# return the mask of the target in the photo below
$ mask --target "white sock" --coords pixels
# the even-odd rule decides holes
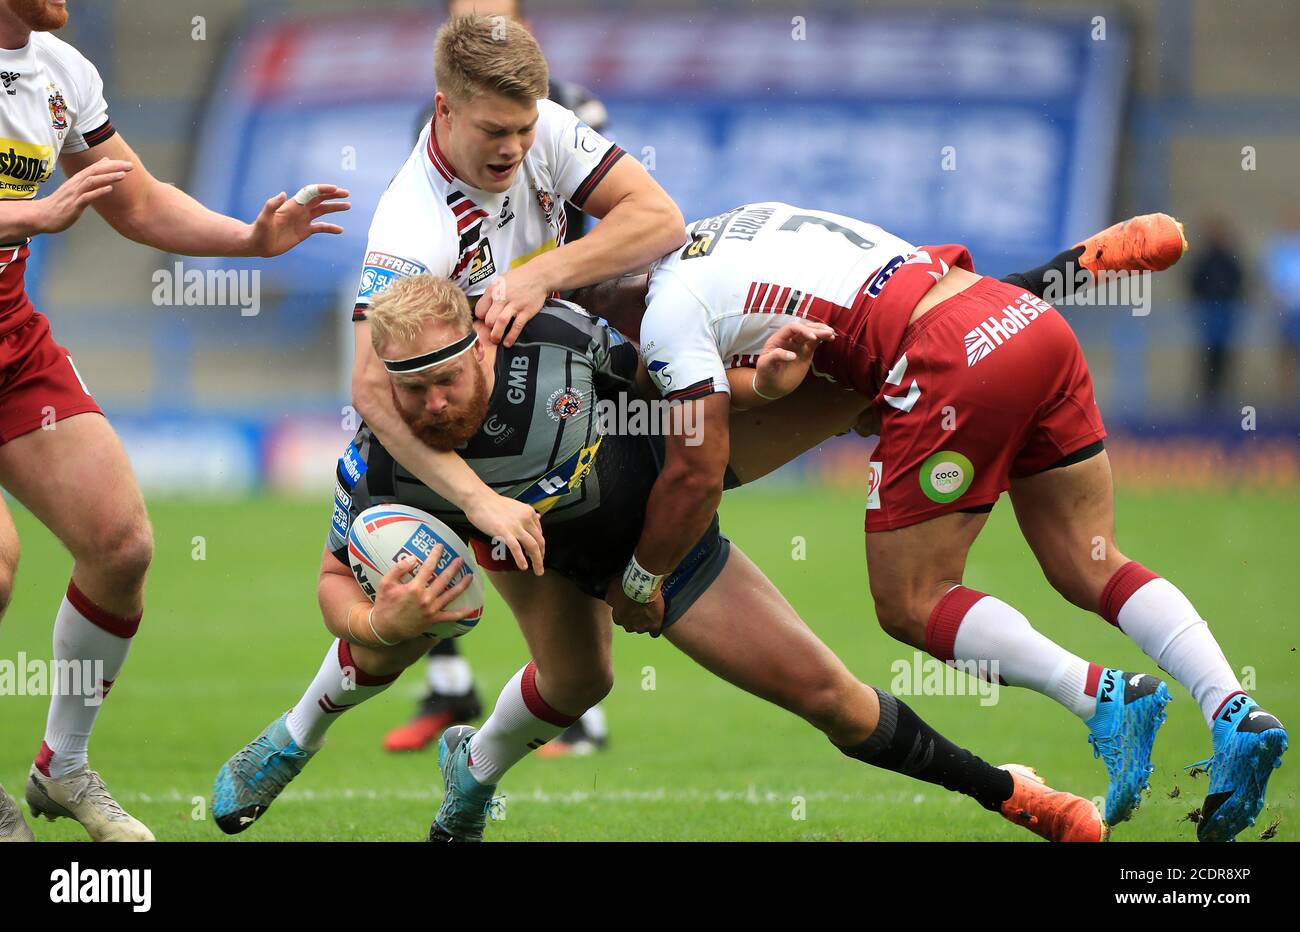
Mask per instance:
[[[467,660],[458,654],[451,655],[429,654],[426,663],[426,683],[431,692],[444,696],[462,696],[470,692],[473,686],[473,676],[471,668]]]
[[[1200,707],[1208,725],[1212,726],[1215,713],[1230,694],[1243,691],[1240,683],[1208,626],[1184,594],[1165,578],[1155,577],[1139,587],[1119,606],[1116,615],[1119,628],[1164,670],[1189,690]]]
[[[982,662],[1007,685],[1027,687],[1052,698],[1086,722],[1096,711],[1096,676],[1089,677],[1091,668],[1097,666],[1072,654],[1033,628],[1025,616],[1010,605],[992,596],[959,586],[948,592],[936,607],[927,628],[927,647],[933,655],[942,659]]]
[[[587,710],[580,718],[581,723],[586,734],[594,741],[604,740],[608,734],[608,727],[605,713],[600,705],[596,705]]]
[[[55,778],[63,777],[87,765],[88,742],[102,701],[118,677],[140,621],[140,616],[130,619],[112,615],[95,605],[71,582],[56,616],[53,637],[53,654],[61,683],[51,683],[51,697],[43,746],[36,762],[39,769]]]
[[[554,710],[538,693],[535,683],[535,663],[531,661],[512,677],[503,689],[493,710],[481,729],[472,736],[469,752],[469,771],[478,782],[485,785],[498,783],[505,772],[530,752],[560,734],[577,719]]]
[[[398,678],[401,672],[385,676],[376,676],[362,671],[353,661],[349,644],[339,638],[329,649],[318,672],[303,696],[290,712],[286,724],[291,736],[300,747],[313,751],[319,748],[329,727],[336,721],[341,713],[383,692]]]

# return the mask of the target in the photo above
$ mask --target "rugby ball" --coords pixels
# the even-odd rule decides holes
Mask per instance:
[[[460,581],[467,572],[473,577],[469,587],[447,606],[447,610],[474,609],[474,614],[460,621],[436,623],[422,633],[428,638],[456,638],[468,633],[479,623],[484,605],[484,586],[471,548],[443,522],[426,512],[403,505],[390,504],[373,506],[362,511],[353,521],[348,533],[348,558],[354,577],[370,599],[374,601],[380,581],[402,557],[409,555],[418,561],[417,570],[421,567],[435,546],[442,543],[444,549],[435,570],[440,573],[457,557],[464,559],[463,567],[453,579],[453,584]],[[402,576],[402,582],[409,582],[415,573]]]

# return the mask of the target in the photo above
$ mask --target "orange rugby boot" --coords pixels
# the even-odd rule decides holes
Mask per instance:
[[[1000,768],[1011,773],[1014,784],[1013,795],[1001,806],[1001,813],[1007,820],[1024,827],[1050,841],[1077,842],[1096,842],[1108,840],[1109,829],[1096,805],[1088,800],[1066,792],[1051,789],[1033,768],[1016,764],[1005,764]]]
[[[1177,262],[1189,248],[1182,223],[1163,212],[1134,217],[1111,226],[1075,245],[1085,247],[1078,263],[1093,273],[1104,271],[1163,271]]]
[[[449,710],[434,712],[422,712],[410,721],[391,730],[384,739],[384,749],[391,752],[405,752],[422,750],[435,742],[446,728],[463,721],[462,717]]]

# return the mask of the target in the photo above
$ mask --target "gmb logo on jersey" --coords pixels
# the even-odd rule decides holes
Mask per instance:
[[[421,274],[427,272],[427,268],[417,262],[380,252],[371,251],[367,253],[362,273],[358,296],[362,298],[372,298],[386,291],[399,278]]]
[[[49,179],[53,172],[54,149],[48,145],[40,145],[12,139],[0,138],[0,198],[23,198],[34,197],[40,184]]]

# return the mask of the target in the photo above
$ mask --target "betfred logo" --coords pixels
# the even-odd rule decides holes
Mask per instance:
[[[880,499],[880,491],[883,480],[883,463],[879,461],[869,461],[869,480],[867,502],[866,506],[868,510],[877,510],[881,508]]]
[[[954,451],[943,451],[930,457],[921,467],[919,479],[924,494],[933,501],[943,503],[954,501],[968,490],[973,480],[974,472],[970,459]]]

